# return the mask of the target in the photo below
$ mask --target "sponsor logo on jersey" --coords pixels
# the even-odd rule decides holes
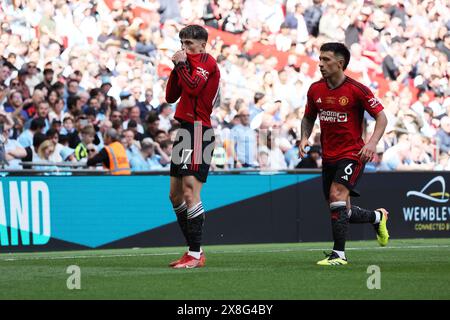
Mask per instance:
[[[377,98],[373,97],[369,99],[368,98],[368,103],[371,108],[374,108],[380,104],[379,100]]]
[[[340,100],[338,100],[340,105],[343,106],[347,105],[349,102],[349,98],[345,96],[343,96],[338,99]]]
[[[316,103],[322,103],[320,96],[316,101]]]
[[[337,122],[347,122],[347,113],[338,113],[337,120]]]
[[[320,109],[320,112],[319,117],[320,121],[333,123],[340,122],[347,122],[348,120],[348,114],[344,112],[340,112]]]
[[[334,106],[336,99],[336,98],[332,96],[330,97],[326,97],[325,100],[325,104],[333,104]]]
[[[197,75],[198,75],[204,78],[204,80],[207,80],[209,75],[209,72],[204,69],[200,67],[197,67]]]

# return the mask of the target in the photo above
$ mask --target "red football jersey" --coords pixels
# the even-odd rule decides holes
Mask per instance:
[[[305,116],[311,119],[315,119],[319,116],[321,132],[321,140],[323,159],[324,162],[333,162],[343,159],[359,159],[358,153],[364,145],[362,137],[362,129],[364,111],[367,111],[373,117],[383,110],[383,106],[367,87],[353,79],[346,77],[345,81],[338,88],[330,89],[325,79],[313,83],[310,87],[307,96],[307,103],[305,112]]]
[[[190,122],[201,121],[203,126],[211,127],[210,115],[219,93],[220,71],[214,58],[210,55],[206,53],[201,53],[197,54],[187,54],[188,63],[178,63],[170,75],[166,90],[166,102],[173,103],[181,97],[176,109],[174,117],[178,120]]]

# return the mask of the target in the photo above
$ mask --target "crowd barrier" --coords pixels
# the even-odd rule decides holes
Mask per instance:
[[[129,176],[117,176],[103,175],[99,172],[89,176],[86,172],[74,172],[72,176],[58,175],[21,176],[17,172],[0,177],[0,252],[64,250],[103,248],[127,248],[184,245],[168,196],[169,188],[169,175],[163,171]],[[331,237],[330,214],[322,194],[320,171],[300,172],[249,172],[211,173],[202,191],[202,197],[206,213],[204,244],[224,244],[329,241]],[[450,237],[450,215],[448,185],[450,172],[392,172],[388,173],[366,173],[359,184],[362,197],[353,199],[353,203],[362,207],[374,209],[385,206],[390,212],[389,227],[392,238]],[[375,235],[371,225],[352,225],[350,229],[350,240],[374,239]]]

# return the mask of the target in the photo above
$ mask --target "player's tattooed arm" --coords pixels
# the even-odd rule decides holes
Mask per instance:
[[[308,151],[307,147],[308,147],[309,143],[308,140],[312,132],[314,126],[315,120],[310,118],[306,116],[304,116],[301,123],[301,139],[299,145],[299,157],[302,158],[305,156]]]
[[[304,116],[301,123],[301,140],[307,140],[310,136],[314,127],[315,119],[311,119],[306,116]]]

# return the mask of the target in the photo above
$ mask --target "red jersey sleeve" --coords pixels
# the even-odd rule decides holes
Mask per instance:
[[[307,118],[315,120],[317,116],[317,111],[318,113],[316,106],[312,97],[311,86],[307,94],[307,103],[305,109],[305,115]]]
[[[359,99],[364,109],[373,117],[374,117],[380,112],[384,109],[381,103],[373,94],[370,89],[365,86],[364,85],[362,90],[357,90]]]
[[[181,88],[179,84],[179,79],[177,74],[175,70],[173,70],[170,74],[169,80],[168,80],[166,88],[166,101],[169,103],[174,103],[180,98],[181,94]]]
[[[195,69],[192,75],[190,74],[188,66],[184,63],[178,63],[175,68],[176,71],[181,81],[180,82],[182,89],[192,96],[198,96],[207,83],[210,74],[215,71],[207,64],[203,64],[200,66],[194,66]]]

